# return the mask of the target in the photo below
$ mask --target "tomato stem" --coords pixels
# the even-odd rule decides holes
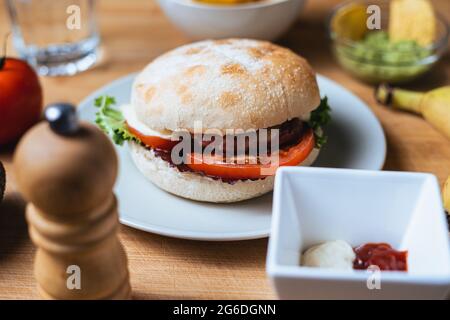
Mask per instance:
[[[8,32],[5,36],[3,46],[3,55],[4,56],[0,57],[0,70],[2,70],[6,62],[7,46],[7,41],[10,34],[10,32]]]

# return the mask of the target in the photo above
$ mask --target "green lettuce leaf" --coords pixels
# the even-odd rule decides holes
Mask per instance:
[[[321,101],[319,105],[315,110],[311,112],[310,118],[308,122],[309,126],[314,130],[316,148],[321,148],[327,141],[327,136],[320,130],[325,126],[331,121],[331,109],[328,103],[328,98],[325,96]]]
[[[135,141],[140,143],[139,139],[131,133],[129,131],[125,119],[120,111],[113,107],[116,103],[115,98],[110,96],[101,96],[95,99],[94,105],[99,109],[96,113],[96,123],[105,133],[111,137],[115,144],[119,145],[123,145],[124,141]]]

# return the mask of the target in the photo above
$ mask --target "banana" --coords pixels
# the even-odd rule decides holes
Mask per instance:
[[[383,84],[376,88],[375,96],[378,102],[385,105],[389,105],[396,108],[412,112],[421,115],[438,130],[450,140],[450,86],[441,87],[424,93],[405,90],[396,88],[391,88],[389,85]]]
[[[444,186],[442,194],[444,203],[444,206],[448,214],[450,214],[450,176],[449,176],[446,181]]]

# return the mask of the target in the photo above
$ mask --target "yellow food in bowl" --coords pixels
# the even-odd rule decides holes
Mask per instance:
[[[336,12],[334,16],[331,20],[331,26],[333,31],[340,37],[353,40],[361,40],[367,32],[366,22],[367,18],[366,10],[366,6],[360,3],[352,3],[348,5],[343,7]]]
[[[253,2],[257,2],[262,0],[195,0],[193,1],[199,2],[211,4],[216,4],[227,5],[239,4]]]
[[[389,33],[390,37],[393,41],[412,40],[423,46],[428,46],[434,42],[436,30],[436,20],[434,11],[431,3],[427,0],[393,0],[390,4],[389,27]]]

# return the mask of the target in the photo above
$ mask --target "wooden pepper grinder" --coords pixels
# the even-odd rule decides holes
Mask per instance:
[[[130,297],[130,288],[126,254],[117,236],[118,223],[117,202],[112,190],[117,174],[118,161],[112,145],[106,136],[93,125],[85,122],[78,122],[74,107],[68,104],[55,104],[47,108],[45,112],[46,121],[41,122],[28,131],[19,144],[14,155],[14,167],[18,185],[23,195],[29,202],[26,212],[30,235],[37,248],[34,270],[40,294],[43,298],[54,299],[126,299]]]

